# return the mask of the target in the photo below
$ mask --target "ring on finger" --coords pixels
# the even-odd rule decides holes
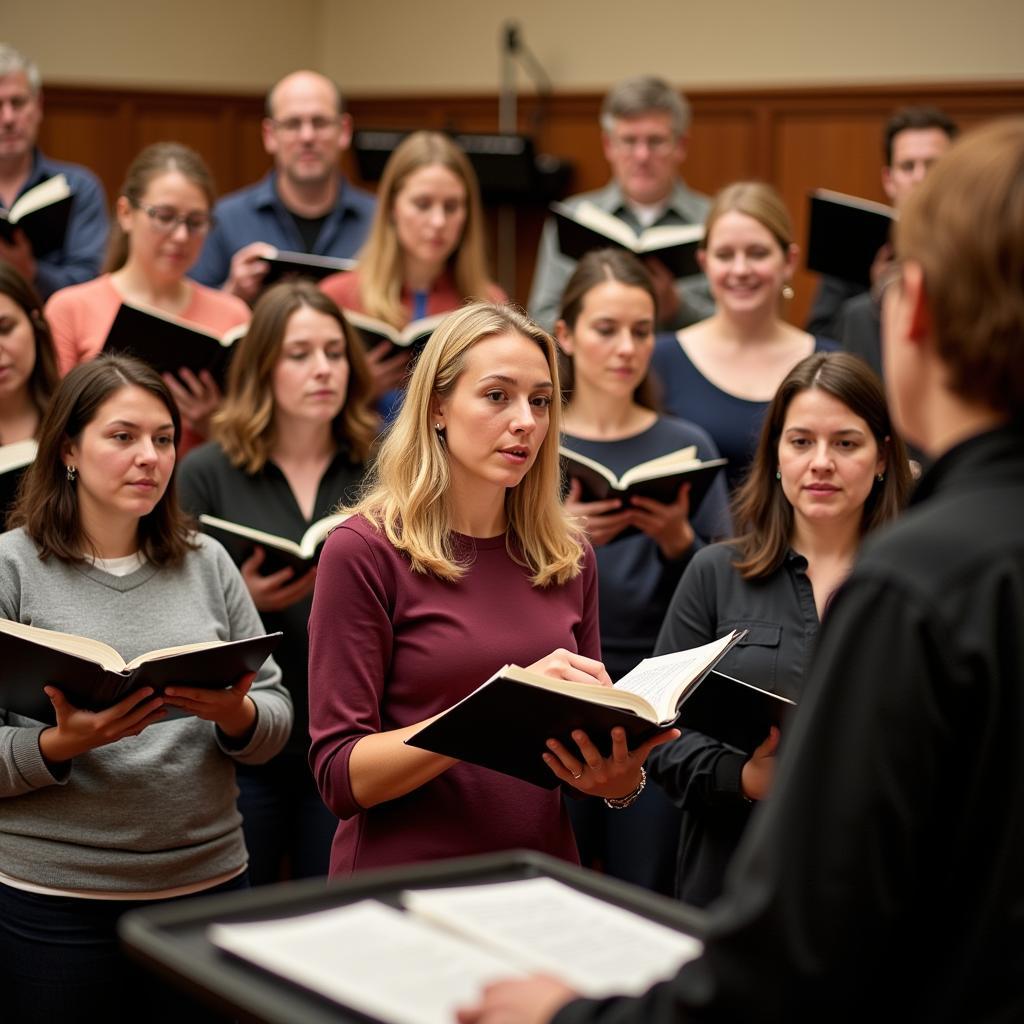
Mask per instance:
[[[583,775],[585,768],[586,767],[582,767],[578,773],[572,774],[572,779],[575,781],[579,780]]]

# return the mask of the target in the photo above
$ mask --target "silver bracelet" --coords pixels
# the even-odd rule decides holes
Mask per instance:
[[[646,785],[647,779],[646,769],[641,765],[640,776],[640,780],[636,788],[630,793],[622,797],[616,798],[604,798],[604,802],[607,807],[618,810],[627,808],[633,804],[639,797]]]

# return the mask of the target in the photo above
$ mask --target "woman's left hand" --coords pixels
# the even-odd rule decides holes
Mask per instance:
[[[633,496],[630,500],[631,523],[656,541],[666,558],[678,558],[692,547],[696,535],[689,521],[689,483],[684,483],[680,488],[675,501],[670,504],[665,504],[640,496]]]
[[[609,757],[604,757],[583,730],[573,730],[572,737],[580,753],[574,754],[556,739],[546,741],[550,752],[543,755],[544,761],[560,781],[586,794],[606,798],[621,798],[634,792],[640,784],[642,767],[650,751],[660,744],[676,739],[680,734],[679,729],[669,729],[650,738],[633,751],[629,751],[624,729],[617,727],[611,730],[612,750]]]
[[[228,736],[236,739],[245,735],[252,727],[256,719],[256,708],[254,702],[247,696],[257,673],[250,673],[243,676],[230,688],[213,690],[175,685],[165,689],[163,703],[167,706],[177,707],[197,717],[214,723]]]
[[[177,376],[170,373],[162,374],[163,378],[175,399],[183,419],[192,430],[204,437],[209,436],[209,418],[222,402],[222,394],[216,382],[208,370],[202,370],[197,377],[190,369],[182,367]]]

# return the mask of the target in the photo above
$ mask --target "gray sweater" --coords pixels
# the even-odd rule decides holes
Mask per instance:
[[[261,764],[281,749],[289,733],[293,711],[276,665],[271,659],[262,668],[250,692],[258,711],[255,731],[247,745],[236,750],[212,723],[190,716],[159,722],[139,734],[88,752],[52,772],[39,753],[39,736],[45,726],[0,709],[0,871],[19,879],[49,887],[120,892],[158,890],[200,882],[243,867],[247,859],[237,807],[233,760]],[[127,660],[154,649],[211,639],[235,640],[264,632],[240,575],[223,548],[204,537],[179,567],[160,569],[148,564],[121,578],[86,564],[39,559],[34,542],[20,529],[0,535],[0,616],[40,627],[84,635],[110,644]]]

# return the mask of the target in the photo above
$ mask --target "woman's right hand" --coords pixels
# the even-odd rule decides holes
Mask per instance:
[[[550,654],[528,666],[527,670],[552,678],[604,686],[612,686],[612,681],[602,663],[560,647]]]
[[[750,758],[743,766],[741,773],[741,786],[744,796],[751,800],[758,801],[763,800],[770,792],[774,781],[776,754],[781,734],[778,727],[772,725],[769,735],[753,752]]]
[[[294,579],[294,572],[290,567],[286,567],[273,574],[261,575],[259,569],[265,559],[265,550],[257,544],[253,553],[240,567],[240,572],[258,611],[276,612],[288,607],[312,593],[316,577],[316,567],[299,577]]]
[[[167,714],[162,697],[154,696],[153,688],[145,687],[132,693],[116,704],[100,712],[90,712],[76,707],[70,703],[59,689],[53,686],[45,686],[44,690],[54,708],[57,724],[40,733],[39,746],[44,759],[51,763],[60,763],[93,749],[113,743],[128,736],[137,735],[150,725],[164,718]]]
[[[372,381],[372,397],[376,399],[401,386],[406,378],[411,353],[401,350],[396,351],[389,341],[383,340],[366,352],[366,360]]]
[[[616,499],[593,502],[580,502],[581,486],[579,480],[574,478],[570,483],[570,488],[563,506],[569,514],[579,520],[591,543],[595,547],[608,543],[631,523],[632,512],[628,509],[622,509],[622,502]]]

